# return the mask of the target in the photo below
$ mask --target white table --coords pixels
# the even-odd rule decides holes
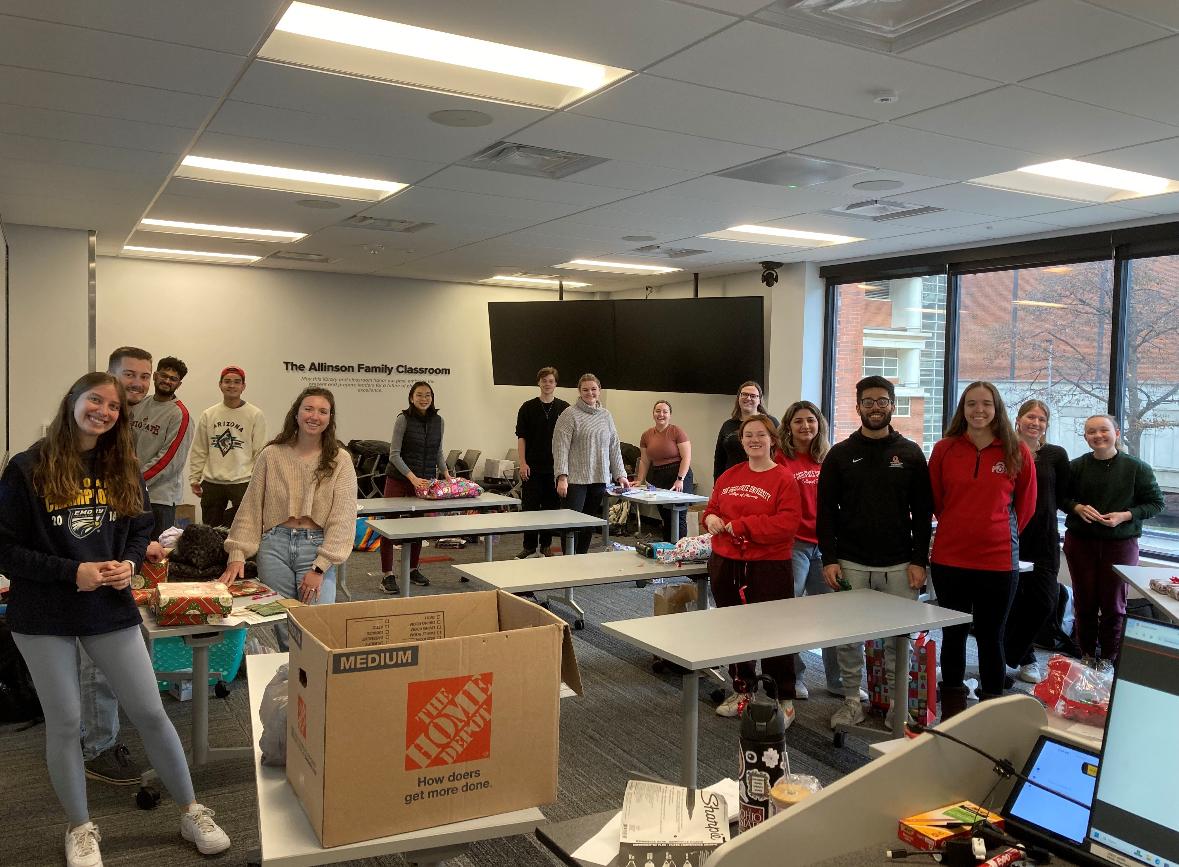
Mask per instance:
[[[162,627],[157,624],[154,616],[148,608],[141,607],[142,623],[141,628],[150,653],[152,641],[172,637],[182,637],[192,652],[192,697],[191,762],[194,766],[204,765],[216,759],[240,757],[248,753],[248,747],[213,748],[209,746],[208,735],[209,695],[208,683],[210,667],[209,662],[209,648],[224,641],[228,632],[247,629],[251,626],[285,621],[286,613],[260,619],[257,623],[232,626],[217,624],[200,624]],[[251,604],[253,599],[241,598],[242,603]]]
[[[383,517],[393,515],[464,510],[488,510],[513,508],[521,504],[519,499],[492,493],[484,493],[478,497],[441,500],[428,500],[414,496],[408,497],[389,497],[357,499],[357,515],[364,518]],[[347,583],[347,560],[336,567],[336,584],[338,593],[342,593],[349,602],[352,598]],[[402,581],[407,581],[407,573],[403,573]]]
[[[461,854],[469,842],[531,832],[546,821],[540,810],[534,807],[326,849],[322,847],[282,767],[262,766],[258,743],[262,732],[259,711],[265,688],[279,667],[288,661],[288,654],[255,654],[246,658],[250,698],[252,740],[255,765],[259,826],[260,853],[246,863],[287,867],[329,864],[401,853],[411,865],[433,865]]]
[[[455,567],[460,573],[510,593],[563,590],[561,601],[577,613],[574,629],[584,629],[584,611],[573,599],[573,589],[578,587],[683,576],[694,577],[697,588],[697,608],[706,607],[708,584],[707,566],[705,562],[665,565],[656,560],[626,551],[613,551],[573,556],[533,558],[518,560],[465,564]]]
[[[871,590],[856,590],[746,605],[603,623],[602,628],[626,642],[690,669],[683,677],[681,785],[696,787],[699,696],[698,672],[712,667],[846,644],[861,644],[870,639],[894,637],[897,644],[897,659],[906,659],[908,633],[970,623],[971,615]],[[903,737],[907,703],[899,700],[894,707],[894,737]]]
[[[658,488],[632,489],[625,491],[607,492],[605,500],[607,510],[610,499],[623,499],[636,503],[668,507],[672,510],[671,543],[679,540],[679,513],[687,511],[692,504],[707,503],[708,497]]]
[[[1114,571],[1159,610],[1173,623],[1179,624],[1179,601],[1158,593],[1149,589],[1149,581],[1153,578],[1169,579],[1179,575],[1179,567],[1151,567],[1116,565]]]
[[[420,539],[475,535],[483,535],[485,539],[485,560],[493,560],[493,534],[520,533],[536,530],[558,530],[566,533],[566,550],[573,551],[573,531],[585,528],[605,527],[608,523],[604,519],[567,509],[541,511],[411,518],[370,519],[368,523],[382,537],[395,541],[407,542]],[[411,544],[401,544],[401,588],[406,597],[410,596]]]

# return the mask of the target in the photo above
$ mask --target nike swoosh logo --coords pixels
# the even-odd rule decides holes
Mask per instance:
[[[860,461],[864,459],[862,458],[853,458],[851,463],[855,463]]]

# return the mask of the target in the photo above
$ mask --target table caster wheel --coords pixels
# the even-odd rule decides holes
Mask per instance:
[[[584,630],[585,626],[585,623],[583,619],[578,618],[573,622],[573,626],[574,630],[579,631]]]
[[[468,576],[462,575],[460,577],[460,582],[465,583],[469,583],[470,579]]]
[[[717,688],[710,693],[710,697],[713,702],[718,705],[724,701],[725,697],[725,692],[722,688]]]
[[[846,732],[838,730],[833,733],[833,745],[837,748],[843,748],[846,744]]]
[[[662,659],[656,659],[652,664],[652,670],[656,673],[663,674],[666,670],[666,662]]]
[[[230,694],[231,688],[227,683],[222,680],[218,680],[214,687],[214,693],[217,698],[226,699]]]
[[[141,786],[135,797],[137,807],[142,810],[152,810],[156,808],[160,802],[161,796],[159,791],[153,787],[149,786]]]
[[[648,585],[649,581],[647,580],[636,580],[635,583],[636,588],[644,588]]]

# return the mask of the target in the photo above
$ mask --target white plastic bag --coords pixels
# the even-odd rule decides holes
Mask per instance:
[[[261,761],[263,765],[285,767],[286,755],[286,735],[288,688],[288,665],[282,664],[265,689],[259,712],[263,730],[259,743],[262,753]]]

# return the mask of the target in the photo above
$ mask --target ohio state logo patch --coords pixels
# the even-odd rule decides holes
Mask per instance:
[[[992,467],[992,472],[998,474],[1005,474],[1007,470],[1005,463],[1002,461],[997,461]]]
[[[407,690],[405,771],[480,760],[489,757],[491,749],[492,696],[493,673],[485,673],[409,683]]]

